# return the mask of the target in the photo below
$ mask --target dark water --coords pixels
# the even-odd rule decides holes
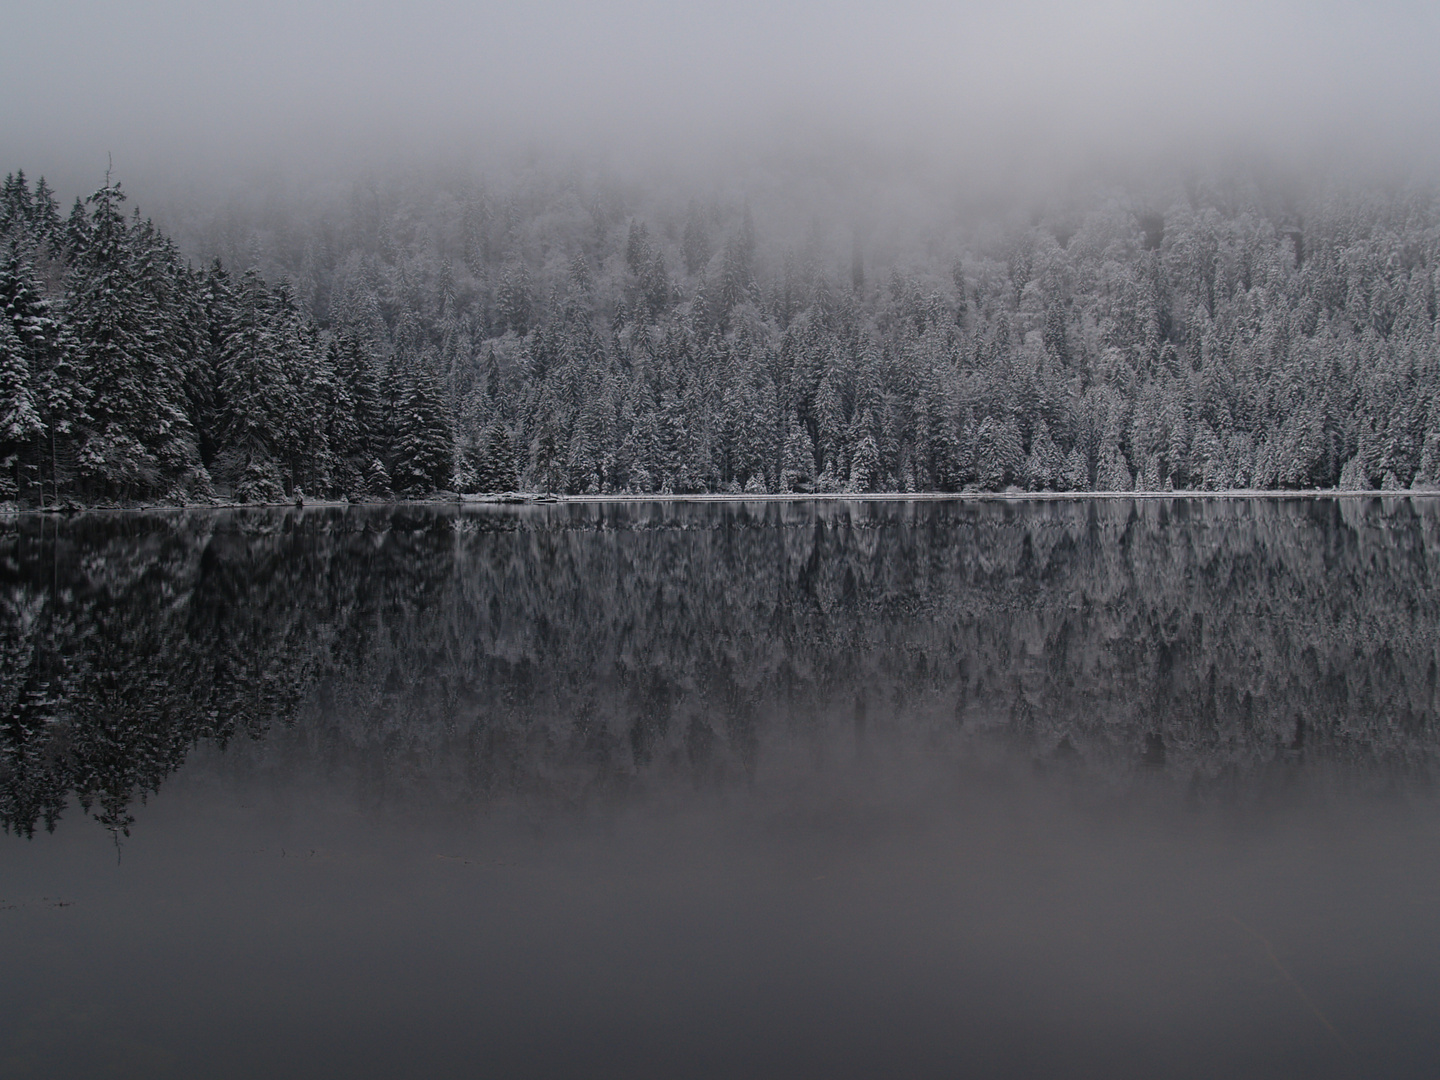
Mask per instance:
[[[0,1076],[48,1077],[1440,1076],[1439,504],[1398,500],[657,505],[101,516],[0,526]]]

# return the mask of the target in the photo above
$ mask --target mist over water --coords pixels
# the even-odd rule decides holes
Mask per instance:
[[[1436,680],[1435,500],[1379,500],[660,504],[87,516],[65,525],[25,518],[2,533],[6,597],[0,942],[13,972],[0,995],[15,1032],[1,1059],[9,1071],[237,1075],[874,1075],[1432,1075],[1436,1061]]]

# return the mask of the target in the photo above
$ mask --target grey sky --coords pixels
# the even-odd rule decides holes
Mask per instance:
[[[1124,0],[1069,5],[1048,0],[970,3],[730,0],[494,3],[261,0],[199,4],[177,0],[56,0],[26,4],[9,0],[0,41],[0,169],[93,174],[112,150],[122,176],[284,162],[303,169],[531,142],[547,149],[607,150],[657,160],[748,144],[823,139],[907,149],[960,161],[1044,150],[1045,155],[1159,153],[1235,141],[1288,151],[1321,146],[1369,155],[1421,151],[1428,161],[1440,123],[1440,15],[1435,4],[1212,0],[1206,3]]]

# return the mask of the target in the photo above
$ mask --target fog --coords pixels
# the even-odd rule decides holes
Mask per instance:
[[[93,189],[110,156],[131,188],[237,183],[261,170],[304,181],[349,179],[359,171],[434,162],[483,163],[520,154],[579,155],[648,176],[661,169],[711,177],[723,163],[798,162],[806,169],[849,167],[869,155],[894,169],[1045,183],[1083,168],[1246,153],[1301,166],[1320,160],[1429,168],[1440,111],[1440,76],[1427,55],[1440,30],[1435,7],[1421,3],[1265,2],[946,3],[918,0],[882,5],[812,0],[664,2],[411,3],[252,0],[200,6],[167,0],[127,4],[60,0],[8,10],[0,54],[0,151],[4,168],[48,175],[64,197]]]

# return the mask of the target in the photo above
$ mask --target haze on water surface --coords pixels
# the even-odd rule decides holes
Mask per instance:
[[[1379,499],[672,503],[86,515],[0,524],[1,728],[0,948],[6,956],[0,1074],[193,1076],[1158,1075],[1430,1076],[1438,1063],[1436,752],[1438,500],[1416,496]]]

